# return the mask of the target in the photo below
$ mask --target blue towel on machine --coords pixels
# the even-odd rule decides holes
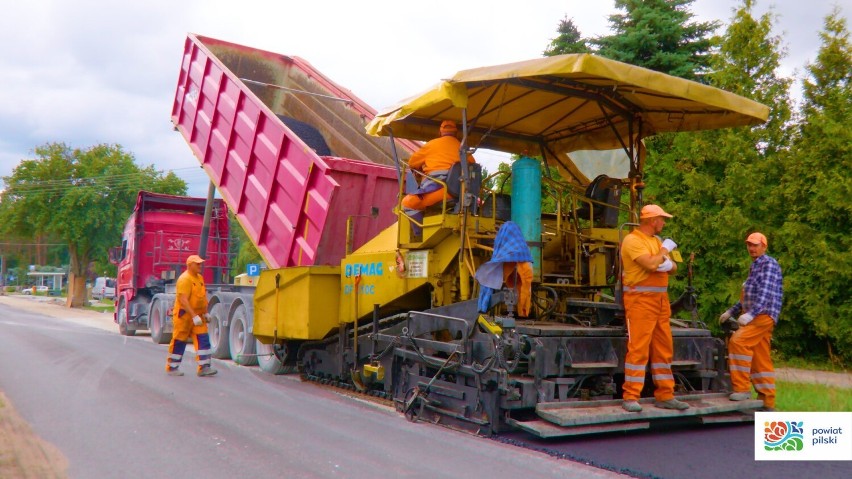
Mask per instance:
[[[519,227],[516,223],[510,221],[503,224],[498,231],[495,241],[492,258],[478,269],[475,276],[481,286],[478,301],[478,308],[480,312],[486,312],[490,307],[490,301],[494,290],[499,290],[503,283],[503,262],[532,262],[533,260],[530,250]]]

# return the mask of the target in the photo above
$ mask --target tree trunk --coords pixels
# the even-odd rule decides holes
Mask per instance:
[[[88,264],[88,258],[81,258],[75,245],[69,245],[70,261],[70,266],[68,288],[68,293],[66,302],[66,306],[70,308],[80,308],[87,305],[88,301],[86,286],[86,267]]]
[[[68,290],[68,294],[66,302],[66,306],[70,308],[81,308],[87,305],[88,300],[86,286],[86,275],[79,276],[71,272],[69,275]]]

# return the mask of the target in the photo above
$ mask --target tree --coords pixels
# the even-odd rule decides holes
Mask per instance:
[[[133,155],[124,151],[120,145],[98,145],[82,149],[72,149],[62,143],[49,143],[35,148],[35,158],[23,160],[4,181],[7,186],[0,201],[0,231],[26,237],[44,235],[59,238],[68,245],[70,260],[69,288],[67,306],[72,307],[82,306],[86,300],[85,282],[87,269],[92,260],[106,257],[108,248],[114,245],[120,237],[124,223],[132,210],[138,190],[142,189],[171,194],[186,194],[186,183],[172,173],[164,174],[151,166],[142,168],[136,165]]]
[[[597,53],[605,57],[679,77],[696,80],[707,70],[712,46],[711,35],[719,26],[719,22],[690,22],[694,15],[687,9],[695,0],[615,0],[615,7],[627,13],[610,15],[609,20],[613,34],[594,38],[591,42],[597,49]]]
[[[803,83],[803,99],[802,112],[775,206],[785,212],[785,221],[779,231],[783,248],[778,255],[782,264],[800,266],[786,268],[784,316],[792,323],[787,329],[790,350],[801,355],[826,355],[841,362],[852,359],[852,298],[848,292],[852,281],[852,185],[852,134],[849,127],[852,122],[852,47],[845,21],[837,8],[824,19],[824,30],[820,32],[821,44],[815,63],[806,66],[807,75]],[[811,336],[818,338],[817,344],[800,339]]]
[[[750,262],[742,242],[749,232],[759,230],[768,235],[772,241],[771,252],[780,246],[775,233],[782,223],[783,212],[769,202],[779,185],[790,134],[791,107],[788,95],[790,80],[776,76],[783,53],[779,38],[771,35],[773,16],[770,12],[757,19],[752,16],[753,1],[745,0],[727,28],[718,52],[711,60],[712,70],[706,80],[712,85],[771,106],[769,120],[764,125],[691,133],[664,135],[649,140],[646,174],[648,185],[646,200],[659,202],[676,216],[667,227],[667,233],[678,240],[683,253],[697,252],[695,287],[700,293],[702,319],[711,324],[725,308],[737,301],[741,285],[748,272]],[[673,289],[683,286],[680,280]]]
[[[591,50],[587,43],[586,39],[582,38],[579,30],[571,18],[570,20],[567,16],[561,20],[557,30],[558,36],[552,40],[543,53],[544,56],[552,56],[564,54],[586,53],[590,53]]]
[[[234,276],[245,272],[248,264],[260,264],[265,262],[260,253],[249,238],[233,213],[229,211],[230,253],[232,258],[231,263],[231,274]]]

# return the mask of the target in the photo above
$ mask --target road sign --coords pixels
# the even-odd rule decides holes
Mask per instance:
[[[260,265],[258,264],[247,264],[247,275],[250,276],[259,276],[260,272]]]

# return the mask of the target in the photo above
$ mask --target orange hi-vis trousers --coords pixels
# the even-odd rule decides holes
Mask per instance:
[[[774,408],[776,395],[774,369],[770,354],[770,342],[775,324],[774,320],[768,315],[760,314],[745,326],[739,328],[731,337],[729,341],[729,368],[734,392],[749,392],[753,383],[759,399],[763,400],[764,406]]]
[[[166,371],[176,370],[180,366],[187,344],[193,343],[196,353],[197,370],[200,372],[204,367],[209,367],[212,362],[212,353],[207,324],[203,323],[198,326],[194,325],[192,319],[186,314],[179,316],[177,315],[173,316],[173,322],[174,328],[169,346],[166,367]]]
[[[670,323],[670,307],[668,295],[664,292],[649,292],[631,293],[625,292],[624,297],[628,335],[628,349],[625,361],[625,381],[623,387],[623,400],[639,400],[644,384],[646,367],[650,356],[652,377],[655,387],[654,397],[659,401],[668,401],[674,397],[674,379],[671,369],[671,363],[673,356],[673,346]]]
[[[503,265],[503,273],[504,283],[511,288],[517,288],[518,292],[517,305],[517,311],[520,317],[528,317],[531,306],[531,292],[534,272],[532,263],[528,262],[505,262]]]
[[[402,201],[402,207],[415,210],[423,210],[428,207],[443,201],[444,197],[451,198],[453,197],[445,192],[445,188],[440,188],[440,189],[426,193],[420,194],[410,194],[405,196]]]

